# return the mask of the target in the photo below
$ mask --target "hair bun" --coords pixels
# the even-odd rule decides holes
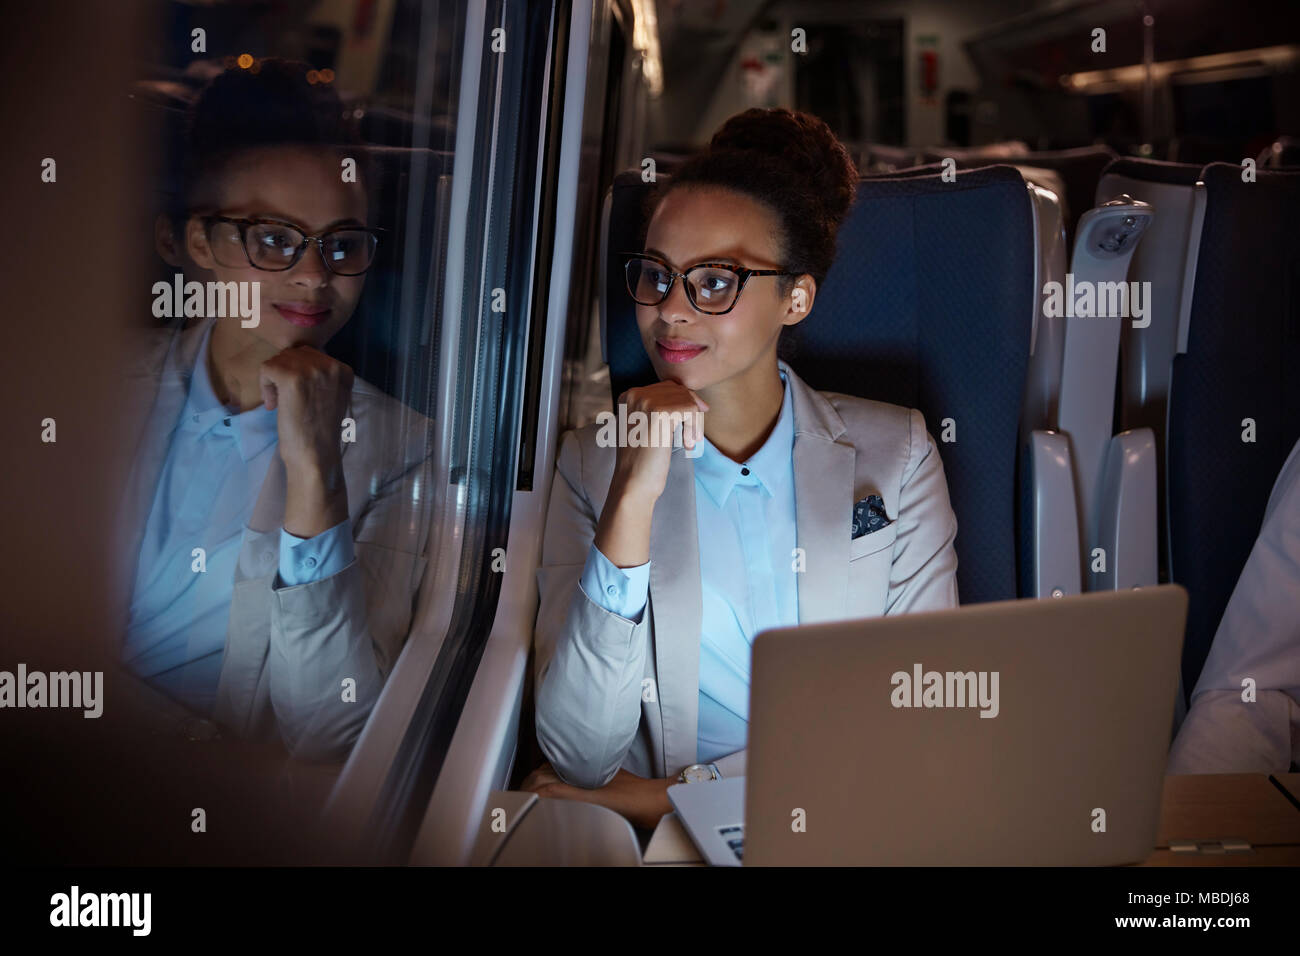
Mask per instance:
[[[231,68],[215,77],[190,107],[188,127],[188,140],[191,153],[206,156],[241,148],[292,143],[330,145],[351,143],[354,139],[337,93],[331,85],[310,83],[307,78],[308,64],[277,58],[267,58],[258,62],[256,69]]]
[[[777,219],[780,260],[783,270],[796,275],[808,274],[821,284],[835,258],[837,232],[849,209],[858,177],[854,164],[827,124],[815,116],[782,108],[762,109],[754,108],[729,118],[712,138],[707,148],[692,156],[672,172],[666,190],[695,186],[722,188],[743,195],[765,206]],[[665,194],[657,189],[649,195],[655,203]]]
[[[846,149],[823,120],[811,114],[777,107],[767,109],[753,108],[730,117],[711,139],[708,149],[713,152],[755,153],[775,158],[788,168],[792,177],[824,183],[825,211],[832,219],[842,219],[850,204],[858,177],[856,168]]]

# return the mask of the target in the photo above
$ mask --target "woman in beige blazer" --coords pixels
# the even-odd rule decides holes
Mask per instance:
[[[810,316],[818,287],[834,259],[836,231],[848,210],[857,174],[846,152],[823,122],[807,114],[753,109],[729,119],[703,152],[684,164],[657,198],[642,254],[627,266],[642,341],[661,381],[620,396],[630,423],[640,413],[650,429],[640,442],[631,427],[619,442],[598,422],[562,436],[538,576],[540,605],[535,631],[538,741],[549,760],[523,783],[539,795],[599,802],[650,828],[670,809],[666,789],[680,780],[744,774],[744,749],[697,765],[702,643],[708,644],[701,594],[735,570],[700,566],[716,535],[750,533],[713,516],[707,529],[697,523],[697,455],[706,447],[728,467],[764,459],[793,465],[791,578],[776,583],[797,598],[797,623],[947,608],[957,605],[955,520],[938,452],[919,411],[809,388],[776,352],[781,332]],[[589,595],[581,584],[600,565],[610,594]],[[640,586],[645,607],[627,617],[610,610],[629,598],[634,606]],[[666,438],[680,420],[680,445]],[[762,619],[737,609],[735,621]],[[791,445],[768,450],[780,435]]]

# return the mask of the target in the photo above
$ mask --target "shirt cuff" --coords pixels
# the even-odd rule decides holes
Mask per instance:
[[[354,559],[354,548],[352,539],[350,517],[331,528],[311,538],[301,538],[281,528],[279,555],[279,586],[290,587],[311,583],[332,576],[347,567]]]
[[[639,624],[641,615],[647,602],[650,561],[628,568],[618,568],[592,543],[580,581],[581,588],[592,601],[610,612]]]

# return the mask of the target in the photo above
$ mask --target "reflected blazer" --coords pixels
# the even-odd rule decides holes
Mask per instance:
[[[356,559],[338,573],[311,583],[274,589],[285,500],[285,470],[277,448],[243,534],[234,578],[226,640],[213,718],[237,736],[281,741],[294,756],[316,759],[342,759],[358,736],[405,641],[424,568],[429,519],[414,503],[429,499],[426,418],[355,376],[347,415],[355,421],[355,441],[342,443],[342,462]],[[185,402],[206,323],[217,320],[204,319],[185,329],[150,329],[136,350],[139,360],[125,375],[126,413],[143,424],[118,522],[118,589],[129,608],[141,542],[173,428]],[[188,716],[184,708],[145,685],[138,694],[159,720],[178,721]],[[355,703],[343,700],[343,679],[355,679]],[[124,637],[128,621],[123,619],[118,634]]]
[[[683,447],[673,448],[665,490],[655,506],[651,529],[649,595],[639,624],[617,615],[589,599],[578,584],[614,472],[617,448],[597,446],[597,423],[563,434],[549,502],[541,566],[537,572],[540,605],[535,629],[536,725],[539,744],[561,779],[588,788],[603,786],[622,768],[643,777],[669,778],[696,761],[702,600],[693,461]],[[919,411],[842,394],[812,390],[784,361],[777,361],[789,378],[793,403],[796,540],[806,560],[797,582],[799,624],[955,607],[958,602],[954,541],[957,529],[938,452]],[[871,533],[851,538],[854,505],[869,495],[881,497],[890,524]],[[717,761],[724,776],[744,774],[744,750]]]

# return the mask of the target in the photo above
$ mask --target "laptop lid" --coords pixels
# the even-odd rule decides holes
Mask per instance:
[[[745,820],[746,865],[1046,865],[1115,864],[1143,860],[1154,846],[1166,756],[1171,736],[1187,595],[1175,584],[1136,590],[971,605],[951,610],[774,629],[757,634],[753,647]]]

